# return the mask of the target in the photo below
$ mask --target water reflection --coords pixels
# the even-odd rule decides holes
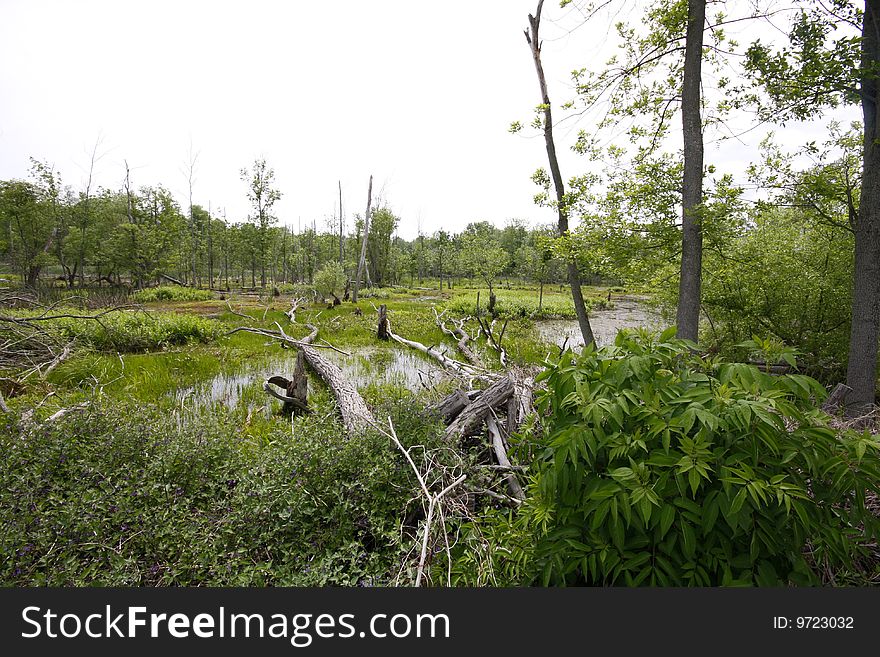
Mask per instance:
[[[613,343],[618,331],[623,328],[637,328],[641,327],[660,330],[666,326],[661,316],[638,301],[631,299],[614,300],[614,308],[606,310],[596,310],[590,312],[590,323],[598,346],[602,347]],[[569,347],[581,347],[584,343],[577,320],[544,320],[536,322],[536,328],[542,341],[562,347],[565,343]]]
[[[337,364],[346,376],[359,390],[371,384],[393,384],[417,391],[432,387],[441,381],[445,375],[440,367],[422,358],[418,353],[395,348],[370,348],[353,350],[347,355],[329,350],[322,350],[322,354]],[[260,406],[268,413],[272,407],[271,399],[261,391],[264,380],[273,375],[290,376],[294,368],[297,353],[292,350],[283,350],[263,359],[248,361],[232,372],[221,373],[208,381],[176,391],[175,397],[178,402],[190,407],[205,406],[219,403],[232,408],[238,405],[247,390],[253,387],[259,391]]]

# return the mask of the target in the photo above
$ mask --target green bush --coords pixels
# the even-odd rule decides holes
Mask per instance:
[[[16,423],[8,414],[0,423],[0,445],[5,457],[0,479],[0,585],[66,585],[140,586],[144,585],[291,586],[378,584],[390,581],[405,557],[401,535],[402,516],[417,502],[413,490],[418,486],[406,462],[383,435],[370,434],[351,440],[344,439],[339,424],[320,414],[297,419],[294,426],[280,421],[269,424],[259,440],[243,436],[250,418],[222,411],[160,413],[157,408],[132,404],[117,406],[94,404],[46,425]],[[381,412],[392,416],[406,444],[440,444],[438,428],[420,416],[410,397],[388,402]]]
[[[558,295],[546,294],[541,305],[540,313],[538,306],[538,295],[535,291],[525,292],[517,292],[497,291],[496,316],[506,319],[522,318],[543,319],[576,319],[576,313],[571,298]],[[454,313],[460,315],[474,315],[476,306],[476,293],[459,295],[448,303],[447,307]],[[590,299],[585,299],[588,309],[597,309],[602,310],[613,307],[613,302],[609,302],[605,299]],[[480,300],[481,310],[485,312],[488,301],[488,292],[483,290]]]
[[[567,353],[538,377],[548,385],[537,401],[543,426],[540,438],[529,447],[537,451],[528,499],[514,519],[496,515],[487,522],[492,528],[471,528],[462,545],[476,546],[475,536],[501,536],[507,548],[489,566],[462,547],[456,565],[459,581],[472,583],[490,572],[508,583],[692,586],[817,584],[819,566],[848,567],[863,550],[861,541],[878,536],[878,519],[865,508],[865,491],[877,491],[880,474],[876,437],[832,430],[815,404],[826,392],[814,379],[801,375],[771,376],[745,364],[715,363],[692,352],[691,344],[672,339],[673,329],[655,339],[647,333],[620,332],[614,345],[601,350],[587,349],[578,356]]]
[[[849,230],[830,223],[812,221],[793,210],[767,213],[748,234],[734,242],[724,259],[709,254],[703,286],[703,309],[712,322],[706,325],[701,337],[729,358],[737,355],[736,345],[755,335],[769,335],[801,352],[799,359],[811,374],[827,383],[840,381],[845,375],[850,327],[853,250],[853,236]]]
[[[214,295],[212,291],[174,285],[172,286],[162,286],[141,290],[132,295],[132,299],[139,303],[147,303],[159,301],[201,301],[214,299]]]
[[[67,340],[76,339],[78,343],[88,345],[93,349],[101,351],[136,352],[195,342],[207,342],[221,336],[224,328],[219,322],[195,315],[172,313],[150,313],[121,311],[105,315],[98,320],[62,318],[49,323],[50,330],[58,330]]]

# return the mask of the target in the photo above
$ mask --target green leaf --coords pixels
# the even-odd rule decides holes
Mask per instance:
[[[660,511],[659,520],[659,534],[658,538],[662,540],[675,520],[676,512],[674,506],[668,504],[664,504]]]

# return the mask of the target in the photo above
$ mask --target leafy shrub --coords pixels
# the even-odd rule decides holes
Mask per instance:
[[[736,345],[756,334],[769,335],[801,351],[801,360],[811,373],[828,383],[841,380],[844,374],[849,340],[853,257],[853,237],[849,229],[811,220],[793,211],[777,211],[760,217],[755,228],[732,244],[725,259],[716,259],[710,255],[703,287],[703,308],[712,321],[703,333],[704,340],[711,340],[721,353],[732,357],[736,352]]]
[[[0,580],[3,585],[217,585],[348,585],[388,582],[406,554],[401,545],[401,517],[412,500],[415,481],[405,461],[384,436],[369,434],[352,441],[340,438],[340,426],[322,414],[296,419],[293,439],[288,422],[274,422],[259,441],[242,437],[243,416],[221,411],[177,414],[162,413],[155,407],[136,405],[111,406],[94,403],[88,410],[72,413],[50,424],[17,424],[7,414],[0,425],[0,445],[6,461],[0,475]],[[392,416],[403,440],[438,445],[438,428],[421,417],[409,398],[388,402],[382,412]]]
[[[576,319],[576,314],[572,300],[566,296],[545,294],[539,313],[538,296],[534,291],[530,293],[498,291],[495,310],[498,317],[511,319],[518,318],[547,319],[553,318],[568,319]],[[459,295],[446,305],[453,313],[461,315],[474,315],[476,307],[476,294]],[[613,303],[603,299],[587,299],[585,301],[589,309],[605,309],[613,307]],[[481,308],[484,312],[488,301],[488,293],[481,295]]]
[[[224,328],[216,321],[195,315],[172,313],[115,312],[104,315],[100,321],[81,319],[61,319],[51,322],[51,328],[59,331],[68,339],[76,339],[80,344],[84,343],[97,350],[127,352],[135,352],[195,342],[207,342],[220,336]]]
[[[133,300],[140,303],[147,303],[159,301],[201,301],[214,299],[214,295],[212,291],[174,285],[172,286],[162,286],[141,290],[132,295]]]
[[[867,434],[837,433],[827,426],[827,416],[813,406],[826,392],[814,379],[801,375],[771,376],[745,364],[711,362],[691,352],[691,344],[672,339],[672,329],[655,340],[647,332],[620,332],[614,345],[600,350],[586,349],[578,356],[566,353],[539,376],[548,387],[538,398],[543,432],[532,448],[539,450],[527,501],[516,518],[494,517],[491,533],[474,527],[464,545],[476,545],[475,535],[502,535],[509,556],[494,558],[493,573],[515,583],[683,586],[817,584],[815,565],[848,565],[863,550],[858,539],[878,536],[878,520],[865,508],[865,491],[876,491],[880,477],[877,440]],[[459,582],[474,582],[479,560],[461,552],[458,562]]]

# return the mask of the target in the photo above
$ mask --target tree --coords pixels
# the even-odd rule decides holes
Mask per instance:
[[[836,0],[830,7],[819,1],[797,15],[791,26],[790,47],[777,51],[757,40],[748,50],[746,69],[756,75],[756,84],[767,93],[768,101],[762,108],[766,118],[782,122],[791,117],[802,119],[817,115],[824,107],[860,102],[863,116],[862,152],[862,180],[857,212],[853,218],[854,248],[853,296],[846,382],[850,389],[846,398],[847,413],[859,416],[870,409],[875,399],[878,351],[880,336],[880,137],[878,133],[880,53],[880,0],[865,0],[864,11],[860,11],[850,0]],[[837,29],[849,27],[850,34],[841,38]]]
[[[335,260],[330,260],[315,274],[314,281],[314,288],[325,297],[329,295],[333,297],[335,302],[339,302],[337,293],[344,288],[347,280],[343,266]]]
[[[372,198],[372,185],[373,179],[371,174],[369,179],[367,204],[365,214],[362,241],[359,259],[354,284],[352,298],[352,302],[357,304],[360,281],[365,265],[367,249]]]
[[[679,338],[697,341],[700,313],[702,262],[702,235],[700,209],[702,203],[703,161],[703,141],[700,106],[701,98],[701,70],[706,0],[687,0],[687,21],[682,92],[683,161],[682,196],[682,240],[681,263],[677,317],[677,334]]]
[[[5,224],[7,237],[7,251],[14,266],[21,273],[22,279],[27,287],[35,287],[42,267],[46,262],[46,252],[51,245],[52,231],[51,223],[45,220],[43,210],[39,204],[38,189],[31,183],[13,180],[0,183],[0,220]]]
[[[556,206],[558,219],[557,228],[560,237],[565,236],[569,228],[567,203],[564,186],[556,154],[556,149],[552,131],[553,127],[550,101],[541,58],[541,43],[539,39],[539,29],[543,0],[539,0],[535,16],[529,15],[530,30],[525,31],[526,39],[531,49],[538,78],[542,101],[541,108],[543,112],[543,130],[551,174],[556,193]],[[585,345],[593,344],[594,338],[580,284],[580,275],[576,264],[573,260],[568,262],[568,279],[579,325]]]
[[[374,283],[379,286],[384,284],[390,273],[392,250],[392,236],[400,221],[398,217],[386,207],[381,207],[371,214],[369,230],[368,251],[371,277]]]
[[[489,303],[487,308],[489,313],[494,316],[496,300],[494,285],[497,278],[507,268],[509,261],[508,253],[501,247],[493,226],[487,222],[471,223],[462,235],[461,244],[461,260],[466,271],[471,275],[481,278],[486,284],[489,289]]]
[[[281,198],[281,192],[273,187],[275,175],[274,170],[267,166],[265,159],[256,159],[251,170],[241,169],[241,178],[248,186],[248,200],[252,203],[253,214],[249,215],[249,219],[257,228],[259,258],[260,256],[261,287],[266,288],[266,257],[268,245],[268,235],[270,226],[277,221],[276,217],[271,213],[273,205]]]

